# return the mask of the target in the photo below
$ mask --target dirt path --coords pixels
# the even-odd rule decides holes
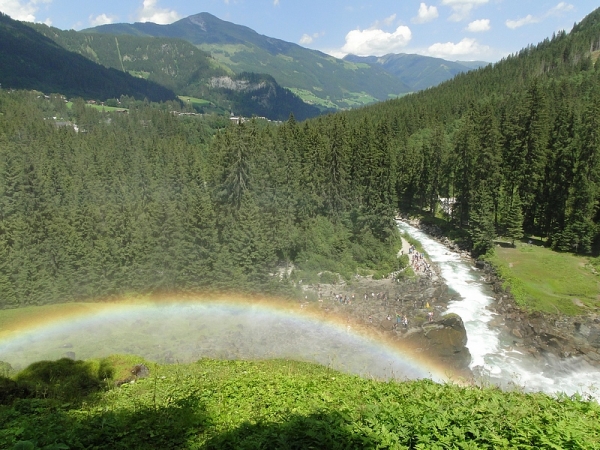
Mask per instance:
[[[398,256],[402,256],[400,255],[404,254],[408,255],[409,253],[410,245],[408,241],[406,239],[402,238],[401,237],[402,243],[402,247],[398,254]]]

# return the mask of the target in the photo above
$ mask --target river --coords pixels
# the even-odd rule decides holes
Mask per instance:
[[[441,275],[451,292],[458,294],[460,299],[449,303],[448,313],[457,313],[464,321],[468,339],[467,345],[472,355],[471,369],[482,382],[494,384],[504,388],[514,388],[529,391],[542,391],[550,394],[561,393],[572,395],[577,392],[600,400],[600,373],[581,359],[573,358],[560,360],[551,358],[537,359],[514,346],[514,338],[498,329],[488,326],[496,314],[487,308],[494,300],[488,286],[482,282],[482,272],[473,267],[471,261],[463,258],[420,230],[403,221],[398,221],[399,229],[419,241],[432,262],[439,268]]]

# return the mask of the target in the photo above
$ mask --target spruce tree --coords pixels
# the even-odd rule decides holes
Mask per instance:
[[[519,240],[524,236],[523,227],[523,221],[522,206],[519,194],[515,193],[511,204],[506,217],[505,223],[507,235],[511,240],[511,245],[515,248],[515,240]]]
[[[473,196],[472,205],[469,216],[469,231],[472,247],[472,252],[474,256],[478,256],[484,254],[493,248],[493,241],[496,236],[494,222],[494,207],[492,198],[486,184],[482,183],[479,188]]]

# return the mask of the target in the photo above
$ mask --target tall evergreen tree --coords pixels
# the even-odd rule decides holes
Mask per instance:
[[[482,183],[474,194],[473,205],[470,210],[469,223],[469,231],[473,253],[475,256],[484,254],[493,248],[493,241],[496,236],[494,224],[494,208],[493,201],[486,184]]]
[[[506,215],[505,224],[507,235],[511,240],[511,245],[515,248],[515,240],[519,240],[524,236],[522,206],[519,194],[515,193],[512,197],[512,202]]]

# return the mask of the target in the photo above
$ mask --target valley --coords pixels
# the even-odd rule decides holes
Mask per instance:
[[[600,8],[580,22],[491,65],[463,64],[465,70],[435,58],[417,59],[401,54],[341,60],[202,13],[164,25],[148,22],[107,24],[76,32],[0,17],[0,99],[0,424],[0,448],[254,448],[259,447],[516,448],[595,448],[599,439],[597,381],[600,343],[598,258],[600,253]],[[424,74],[407,84],[406,59]],[[446,77],[454,78],[417,90],[414,83]],[[408,39],[408,29],[398,27],[395,39]],[[372,35],[370,28],[349,36]]]

